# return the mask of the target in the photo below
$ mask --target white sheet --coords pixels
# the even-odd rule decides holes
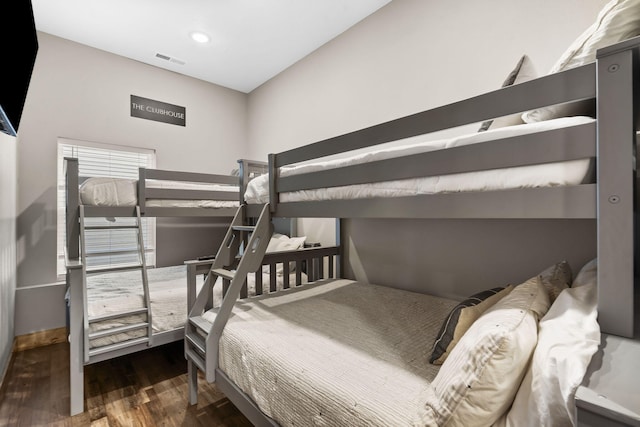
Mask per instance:
[[[380,183],[366,184],[284,193],[279,194],[281,202],[368,198],[375,197],[393,197],[450,192],[481,191],[515,188],[571,185],[594,181],[592,161],[585,159],[572,161],[447,175],[432,177],[399,180]],[[366,153],[341,159],[324,161],[281,168],[279,173],[281,177],[323,170],[430,151],[485,142],[495,139],[538,132],[592,122],[594,118],[577,116],[561,118],[542,122],[500,128],[443,140],[430,141]],[[268,175],[262,175],[249,182],[244,198],[249,203],[267,203],[269,198]]]
[[[174,266],[147,270],[152,314],[152,326],[154,332],[167,331],[183,327],[187,317],[187,303],[186,266]],[[137,271],[107,273],[88,277],[87,288],[88,313],[90,317],[125,311],[144,307],[141,273]],[[136,315],[93,324],[89,328],[93,332],[113,327],[146,321],[146,315]],[[89,343],[92,348],[146,335],[146,330],[137,330],[126,333],[117,334],[94,340]],[[201,274],[197,279],[197,290],[199,290],[203,282]]]
[[[330,426],[392,426],[411,425],[424,402],[421,392],[437,374],[439,367],[427,362],[431,347],[442,322],[456,301],[345,280],[337,280],[319,284],[313,284],[238,302],[221,338],[220,349],[220,365],[223,371],[271,417],[283,426],[325,425]]]
[[[147,269],[152,315],[152,325],[154,333],[183,328],[187,318],[187,306],[186,265]],[[90,276],[87,281],[88,314],[91,317],[131,310],[144,307],[141,273],[137,271],[126,271]],[[134,315],[92,324],[89,329],[92,332],[146,321],[146,315]],[[124,333],[117,334],[90,341],[90,348],[98,347],[146,335],[146,330],[137,330]],[[222,299],[222,281],[214,286],[214,305],[218,307]],[[251,296],[255,295],[255,274],[250,274],[247,279],[248,293]],[[263,293],[269,293],[269,274],[263,274]],[[200,290],[204,282],[203,275],[197,275],[196,280],[196,293]],[[277,275],[276,286],[279,291],[283,288],[283,276]],[[290,285],[295,286],[295,272],[290,277]],[[302,282],[307,283],[306,275],[302,273]]]
[[[82,204],[94,206],[135,206],[137,202],[137,180],[102,177],[94,177],[86,180],[80,185],[80,199]],[[177,189],[194,190],[239,192],[239,187],[234,185],[212,184],[154,180],[147,180],[147,188]],[[239,207],[239,201],[193,200],[150,199],[146,201],[146,206],[157,207],[199,207],[214,208]]]

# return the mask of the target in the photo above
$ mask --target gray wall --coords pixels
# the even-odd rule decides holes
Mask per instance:
[[[16,181],[17,174],[16,165],[16,138],[0,132],[0,200],[3,200],[0,204],[0,383],[1,385],[10,359],[14,335],[14,308],[16,281]]]
[[[131,60],[43,33],[38,33],[39,48],[21,122],[21,141],[18,148],[18,266],[16,302],[16,334],[65,326],[63,288],[56,275],[56,161],[58,137],[155,149],[158,168],[199,172],[228,173],[237,166],[236,159],[246,157],[247,95]],[[131,94],[186,107],[186,127],[130,117],[130,98]],[[158,231],[158,241],[172,239],[172,250],[188,244],[175,239],[179,235],[175,221],[161,221]],[[220,227],[208,225],[218,236]],[[162,248],[159,257],[167,258]]]
[[[476,1],[394,0],[374,14],[252,92],[249,97],[249,157],[260,158],[270,153],[284,150],[469,97],[498,88],[523,54],[529,55],[539,75],[545,74],[574,39],[593,23],[598,13],[609,0],[500,0]],[[434,260],[438,260],[438,270],[456,271],[462,265],[476,265],[484,261],[491,263],[499,249],[489,246],[463,259],[450,238],[445,240],[447,251],[431,240],[436,230],[456,230],[457,224],[446,223],[377,221],[373,223],[367,221],[350,226],[351,238],[363,250],[350,253],[353,270],[363,273],[361,267],[367,267],[367,280],[388,284],[400,278],[399,287],[415,287],[417,277],[435,279]],[[494,269],[484,283],[516,280],[513,273],[518,270],[523,277],[556,257],[570,257],[577,265],[596,252],[593,247],[575,254],[569,253],[575,245],[570,243],[561,250],[548,252],[544,260],[510,254],[508,275],[504,269]],[[332,220],[302,220],[298,229],[315,241],[330,243],[335,235]],[[554,232],[565,227],[527,222],[514,237],[514,244],[533,235],[552,242]],[[583,224],[572,228],[572,234],[593,244],[594,224]],[[498,226],[491,223],[491,238],[497,234],[500,238],[513,231],[513,225]],[[547,251],[544,245],[535,243],[528,254]],[[402,248],[391,255],[378,251],[381,247]],[[465,225],[471,232],[476,226],[486,230],[487,225],[479,222]],[[452,132],[476,131],[477,127],[470,126]],[[451,289],[446,291],[462,295],[467,291]],[[424,245],[423,239],[430,240],[430,245]],[[460,283],[469,276],[462,275]]]
[[[55,139],[61,137],[157,149],[158,168],[207,172],[230,171],[238,158],[265,158],[269,154],[498,88],[522,54],[528,53],[540,74],[547,71],[569,43],[593,21],[606,0],[489,0],[484,2],[419,0],[395,0],[248,95],[239,93],[45,34],[39,33],[39,50],[21,124],[21,141],[18,151],[18,271],[16,299],[16,334],[64,326],[63,286],[56,278]],[[133,94],[187,107],[187,124],[185,128],[129,117],[129,96]],[[316,242],[331,243],[335,232],[332,221],[302,221],[298,231]],[[375,229],[381,237],[393,238],[393,225]],[[179,231],[171,224],[158,228],[171,231],[165,237]],[[421,250],[419,246],[408,246],[408,250]],[[406,268],[417,267],[413,261]],[[531,271],[528,265],[520,271]]]

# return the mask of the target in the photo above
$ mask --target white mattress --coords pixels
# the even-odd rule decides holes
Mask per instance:
[[[82,204],[94,206],[134,206],[138,203],[137,194],[137,180],[102,177],[94,177],[86,180],[80,185],[80,199]],[[146,180],[147,188],[177,189],[194,190],[239,192],[239,186],[232,185],[195,183],[155,180]],[[150,199],[145,202],[146,206],[155,207],[196,207],[215,208],[238,207],[239,201],[195,200]]]
[[[345,280],[334,280],[305,286],[237,302],[220,341],[220,367],[236,384],[256,402],[263,412],[283,426],[325,425],[330,426],[390,426],[411,425],[424,403],[423,392],[437,374],[439,367],[428,363],[429,352],[440,326],[450,310],[456,305],[456,301]]]
[[[152,316],[152,326],[154,332],[162,332],[184,327],[187,316],[187,305],[186,266],[174,266],[147,270]],[[124,272],[115,272],[87,277],[87,291],[88,313],[90,317],[131,310],[144,307],[141,273],[137,271],[128,271]],[[93,332],[113,327],[146,321],[146,315],[136,315],[92,324],[89,330]],[[138,330],[125,333],[117,334],[90,341],[90,347],[96,347],[118,342],[146,335],[146,330]],[[201,274],[197,280],[197,289],[199,290],[203,282]]]
[[[152,315],[152,325],[154,333],[168,331],[184,327],[187,317],[187,280],[186,265],[147,269]],[[88,313],[91,317],[131,310],[144,307],[141,273],[137,271],[107,273],[88,277],[87,286]],[[134,315],[92,324],[89,329],[92,332],[146,321],[146,315]],[[146,330],[135,330],[130,332],[116,334],[90,341],[90,348],[102,346],[146,335]],[[222,283],[217,283],[214,288],[214,304],[218,307],[222,299]],[[255,295],[255,274],[250,274],[247,279],[248,291],[249,296]],[[263,292],[267,293],[269,289],[269,274],[263,274]],[[197,275],[196,292],[200,290],[204,281],[203,275]],[[279,291],[283,286],[283,277],[278,274],[276,283]],[[295,272],[290,277],[291,287],[295,282]],[[302,274],[302,282],[306,282],[306,275]]]
[[[591,159],[571,161],[438,176],[433,177],[406,179],[379,183],[365,184],[281,193],[280,202],[307,201],[380,197],[393,197],[452,192],[481,191],[518,188],[573,185],[594,181],[594,170]],[[423,142],[366,153],[339,159],[323,161],[280,168],[279,175],[283,177],[318,171],[407,155],[485,142],[495,139],[527,134],[592,122],[594,118],[577,116],[561,118],[542,122],[513,126],[475,133],[448,139]],[[269,188],[268,175],[262,175],[250,181],[244,197],[248,203],[267,203],[269,199]]]

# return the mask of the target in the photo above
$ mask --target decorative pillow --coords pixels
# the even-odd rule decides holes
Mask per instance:
[[[536,77],[536,72],[531,61],[527,55],[523,55],[518,62],[515,68],[512,70],[503,83],[501,87],[505,87],[525,82]],[[501,117],[483,122],[478,132],[487,131],[489,128],[493,129],[515,125],[524,123],[521,117],[521,113],[511,115],[502,117]]]
[[[560,72],[595,61],[596,57],[596,50],[635,36],[640,35],[640,0],[612,0],[603,7],[594,23],[570,45],[552,68],[549,74]],[[567,103],[533,110],[523,113],[522,120],[527,123],[536,122],[561,117],[583,115],[595,116],[595,106],[593,100],[587,100]]]
[[[502,298],[506,295],[514,288],[511,284],[506,287],[497,287],[474,294],[453,308],[443,323],[434,343],[432,354],[429,360],[431,364],[441,365],[464,334],[478,317]]]
[[[506,416],[506,426],[575,426],[575,392],[585,376],[588,366],[600,343],[600,329],[597,320],[597,288],[596,275],[597,265],[594,259],[582,268],[572,287],[562,292],[539,323],[538,341],[529,367],[511,408]]]
[[[584,265],[581,269],[576,277],[573,282],[572,287],[577,287],[597,282],[597,257]]]
[[[536,276],[517,286],[507,295],[490,308],[474,322],[455,347],[440,369],[429,390],[425,391],[426,402],[417,422],[422,425],[473,426],[491,426],[510,406],[523,378],[537,341],[538,320],[545,314],[549,307],[548,293]]]
[[[572,272],[569,264],[566,261],[562,261],[552,266],[551,266],[540,273],[539,278],[549,293],[550,303],[553,303],[557,297],[562,291],[570,286],[572,282]]]
[[[297,237],[291,237],[278,233],[274,233],[271,238],[266,251],[268,253],[272,252],[291,251],[301,249],[304,245],[307,236]],[[278,263],[276,266],[276,274],[281,275],[284,273],[283,263]],[[291,261],[289,265],[289,271],[291,272],[295,271],[296,262]],[[262,269],[264,273],[270,273],[270,268],[268,265],[264,265]]]

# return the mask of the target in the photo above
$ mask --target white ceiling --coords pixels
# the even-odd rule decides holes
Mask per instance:
[[[36,29],[50,34],[246,93],[251,91],[391,1],[387,0],[32,0]],[[202,31],[210,36],[211,41],[205,44],[198,44],[189,37],[192,31]],[[157,53],[171,59],[160,59]]]

